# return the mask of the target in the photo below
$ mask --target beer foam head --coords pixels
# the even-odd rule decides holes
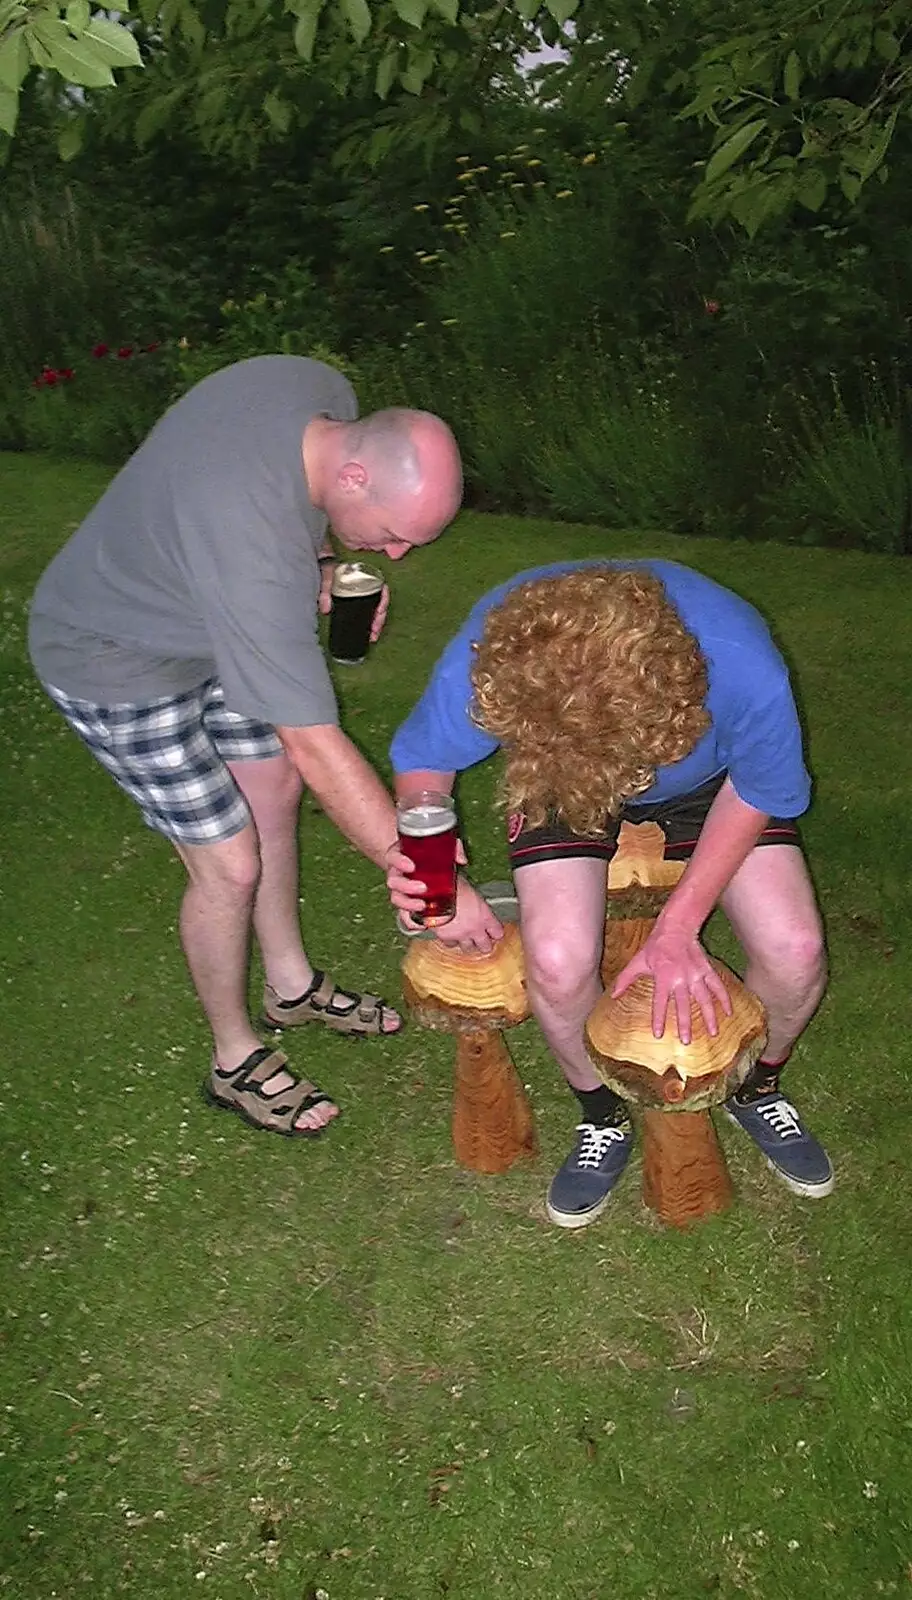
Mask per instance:
[[[333,572],[332,593],[344,598],[349,597],[372,595],[380,591],[383,585],[383,579],[380,574],[358,562],[345,562],[337,564]]]
[[[399,829],[405,835],[413,837],[426,837],[445,832],[454,825],[455,815],[453,810],[446,807],[428,804],[414,806],[399,814]]]

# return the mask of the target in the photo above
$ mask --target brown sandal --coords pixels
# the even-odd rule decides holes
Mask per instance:
[[[382,998],[368,993],[360,994],[337,987],[333,979],[323,971],[315,970],[312,982],[304,994],[294,1001],[284,1001],[268,983],[264,988],[262,1024],[269,1029],[280,1031],[287,1027],[300,1026],[314,1021],[321,1022],[334,1031],[359,1037],[374,1036],[392,1037],[403,1029],[402,1019],[396,1028],[383,1029],[383,1012],[392,1010]]]
[[[249,1124],[261,1130],[274,1132],[286,1137],[314,1138],[321,1137],[329,1123],[319,1128],[297,1127],[296,1120],[302,1113],[321,1103],[332,1103],[330,1097],[303,1079],[298,1079],[286,1089],[267,1093],[270,1081],[282,1072],[290,1070],[284,1053],[265,1047],[255,1051],[231,1073],[225,1073],[213,1063],[209,1078],[202,1084],[202,1092],[209,1103],[235,1112]]]

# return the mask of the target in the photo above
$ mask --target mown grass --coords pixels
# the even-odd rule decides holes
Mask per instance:
[[[2,776],[3,1273],[0,1294],[0,1592],[33,1600],[126,1594],[141,1600],[267,1596],[272,1600],[474,1600],[487,1595],[585,1600],[811,1599],[908,1593],[912,1580],[908,1144],[912,1098],[906,1045],[910,918],[908,565],[882,557],[653,537],[468,515],[440,543],[396,566],[390,631],[365,668],[338,673],[347,727],[381,768],[389,735],[472,600],[498,578],[556,555],[667,553],[727,582],[763,609],[796,671],[817,787],[804,836],[828,921],[832,987],[790,1070],[790,1087],[835,1155],[839,1183],[830,1201],[802,1204],[780,1188],[736,1131],[720,1127],[739,1195],[730,1213],[686,1234],[665,1232],[642,1206],[636,1165],[600,1223],[574,1236],[546,1224],[542,1192],[568,1144],[574,1109],[531,1022],[509,1037],[538,1114],[542,1156],[498,1180],[459,1171],[449,1148],[450,1040],[410,1028],[400,1040],[359,1045],[305,1031],[289,1048],[344,1104],[345,1117],[323,1142],[297,1143],[261,1136],[200,1102],[207,1036],[185,976],[175,934],[182,872],[45,703],[24,659],[24,609],[33,578],[106,481],[97,468],[0,457],[0,691],[6,754]],[[309,805],[303,815],[302,911],[311,952],[341,977],[396,993],[401,952],[379,878]],[[505,876],[491,763],[465,776],[460,797],[476,878]],[[725,928],[712,927],[711,943],[734,955]]]

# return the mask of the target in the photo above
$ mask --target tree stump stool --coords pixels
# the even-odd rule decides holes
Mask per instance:
[[[657,823],[623,823],[617,852],[609,867],[606,934],[601,976],[607,989],[586,1021],[586,1048],[598,1074],[610,1088],[643,1111],[643,1201],[667,1223],[681,1227],[727,1208],[734,1193],[708,1108],[726,1099],[742,1082],[767,1041],[764,1006],[720,960],[709,958],[732,998],[732,1016],[717,1012],[719,1032],[712,1038],[695,1003],[691,1003],[691,1044],[681,1044],[671,1009],[663,1038],[655,1039],[651,1029],[652,980],[641,977],[615,1001],[609,991],[619,972],[645,943],[663,903],[687,864],[664,861],[664,833]]]
[[[523,953],[511,886],[489,885],[480,889],[504,923],[504,935],[489,955],[467,955],[444,946],[432,934],[411,936],[402,967],[403,994],[412,1014],[423,1026],[452,1033],[456,1039],[452,1117],[452,1140],[455,1159],[464,1167],[487,1174],[504,1173],[519,1157],[537,1154],[537,1141],[532,1110],[501,1031],[529,1017]]]

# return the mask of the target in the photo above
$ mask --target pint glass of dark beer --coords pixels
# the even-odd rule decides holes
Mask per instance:
[[[331,591],[332,604],[329,625],[329,653],[335,662],[346,665],[362,664],[369,649],[371,628],[380,599],[384,581],[382,575],[358,562],[346,562],[336,565],[333,575]]]
[[[451,796],[432,791],[420,791],[400,799],[397,806],[399,848],[415,863],[415,878],[426,885],[424,911],[412,913],[414,923],[424,927],[437,927],[452,921],[456,908],[456,864],[457,822],[455,806]]]

